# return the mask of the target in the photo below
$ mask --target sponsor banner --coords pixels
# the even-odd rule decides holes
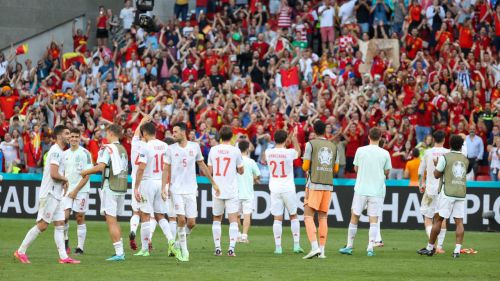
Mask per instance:
[[[415,187],[410,187],[394,182],[388,182],[387,193],[384,202],[382,228],[421,229],[423,222],[423,217],[420,213],[420,204],[422,196]],[[0,183],[0,217],[19,218],[36,218],[38,207],[39,181],[31,180],[5,180]],[[496,188],[489,183],[485,183],[483,188],[480,182],[475,182],[474,187],[468,189],[465,221],[467,230],[484,230],[489,221],[482,218],[483,212],[494,211],[493,227],[500,230],[500,188]],[[353,192],[353,185],[335,186],[335,191],[332,195],[329,213],[329,227],[346,227],[349,223]],[[256,185],[255,190],[254,211],[252,221],[253,225],[272,225],[273,219],[271,212],[271,200],[269,190],[266,185]],[[198,223],[212,223],[212,199],[211,188],[204,179],[200,178],[199,190],[198,199]],[[100,220],[104,218],[100,215],[100,194],[99,183],[92,181],[89,197],[89,210],[86,215],[89,220]],[[297,187],[298,213],[301,221],[303,217],[304,187],[299,179]],[[125,205],[121,213],[120,219],[125,220],[131,216],[132,212],[130,207],[131,197],[131,188],[126,195]],[[368,222],[368,218],[363,215],[360,222]]]

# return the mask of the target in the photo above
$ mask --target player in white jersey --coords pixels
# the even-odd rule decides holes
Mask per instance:
[[[68,192],[63,201],[65,212],[65,245],[67,253],[70,252],[68,235],[69,229],[69,219],[71,212],[75,212],[75,218],[77,222],[77,231],[78,243],[74,253],[80,255],[85,252],[83,252],[87,229],[85,222],[85,213],[87,212],[89,204],[89,195],[90,187],[89,176],[81,177],[80,172],[84,170],[92,167],[92,160],[90,152],[84,148],[80,146],[81,136],[81,131],[77,128],[75,128],[70,131],[70,148],[65,151],[63,155],[65,171],[65,176],[68,180]]]
[[[176,254],[177,259],[184,262],[189,261],[189,253],[187,248],[186,231],[186,226],[191,230],[195,225],[195,220],[197,216],[197,206],[196,199],[197,195],[196,164],[198,164],[200,170],[209,180],[212,184],[217,196],[218,196],[220,191],[217,185],[213,179],[207,166],[204,161],[199,144],[187,140],[185,123],[180,122],[175,124],[173,128],[173,136],[177,143],[173,144],[168,147],[165,159],[165,166],[163,172],[162,186],[169,184],[168,193],[173,197],[174,209],[177,216],[179,244],[181,248],[181,252]]]
[[[227,126],[223,126],[219,133],[221,139],[221,143],[211,148],[208,157],[208,166],[213,177],[220,189],[220,194],[216,195],[212,191],[213,205],[213,221],[212,230],[215,247],[215,256],[222,256],[221,245],[221,221],[225,211],[227,212],[230,225],[229,230],[230,245],[228,250],[227,255],[233,257],[235,256],[235,247],[238,236],[238,218],[239,204],[237,180],[238,174],[242,175],[244,171],[240,149],[230,144],[233,135],[231,127]]]
[[[238,186],[239,208],[240,215],[243,215],[243,224],[238,220],[240,228],[242,228],[242,234],[238,233],[238,237],[240,238],[239,242],[244,243],[249,243],[248,234],[251,222],[251,217],[254,207],[254,183],[259,183],[260,171],[255,161],[249,157],[250,151],[250,143],[246,140],[239,140],[238,146],[242,154],[244,172],[242,175],[238,175]]]
[[[167,147],[166,143],[156,139],[156,128],[154,123],[149,122],[141,125],[140,130],[145,143],[141,147],[138,160],[139,166],[137,170],[134,186],[134,195],[138,203],[138,206],[141,213],[141,235],[142,245],[141,250],[134,256],[149,256],[150,222],[152,215],[160,226],[168,242],[168,253],[169,255],[175,242],[164,214],[167,212],[167,192],[165,184],[162,187],[162,172],[164,165]]]
[[[274,135],[274,139],[276,143],[275,147],[265,151],[265,160],[269,166],[270,174],[269,186],[271,197],[271,214],[274,216],[273,231],[275,242],[275,254],[282,254],[283,250],[281,245],[282,231],[282,223],[285,208],[290,216],[291,228],[294,244],[293,249],[294,253],[303,253],[304,251],[300,246],[300,223],[297,217],[297,201],[295,184],[294,179],[294,161],[299,157],[301,152],[299,144],[296,137],[295,132],[291,135],[291,139],[294,149],[287,149],[286,144],[288,136],[287,132],[283,130],[277,130]]]
[[[424,218],[424,224],[427,236],[429,239],[433,223],[433,219],[436,212],[439,190],[439,180],[434,177],[435,166],[439,158],[439,157],[449,152],[449,149],[444,148],[443,146],[445,139],[445,133],[442,131],[437,131],[433,133],[434,145],[431,149],[426,150],[420,163],[419,170],[419,183],[420,191],[423,195],[420,210]],[[438,243],[436,251],[437,254],[445,253],[442,247],[446,233],[446,220],[443,220],[440,233],[438,237]]]
[[[30,229],[26,235],[19,248],[14,254],[15,258],[22,263],[31,263],[26,254],[28,247],[35,241],[39,234],[47,229],[49,224],[53,222],[55,227],[54,234],[54,238],[59,255],[59,263],[76,264],[81,262],[68,257],[64,244],[64,208],[62,200],[67,191],[68,185],[68,180],[64,175],[64,167],[63,156],[64,150],[67,146],[70,133],[69,129],[63,125],[59,125],[54,128],[53,135],[57,142],[50,148],[47,158],[47,164],[44,168],[39,196],[39,208],[35,226]]]

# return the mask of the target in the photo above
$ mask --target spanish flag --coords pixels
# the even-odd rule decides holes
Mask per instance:
[[[72,66],[74,63],[85,64],[85,58],[81,53],[75,52],[69,52],[64,54],[63,55],[63,69],[65,70]]]
[[[16,56],[18,55],[27,54],[28,52],[28,44],[23,44],[19,46],[16,49]]]

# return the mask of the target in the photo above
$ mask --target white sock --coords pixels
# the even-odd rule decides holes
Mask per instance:
[[[120,241],[113,243],[114,249],[115,247],[115,252],[116,256],[120,256],[124,255],[123,242],[121,238]]]
[[[84,249],[84,245],[86,237],[87,227],[86,229],[86,224],[81,224],[83,225],[78,225],[77,228],[78,246],[76,246],[82,250]]]
[[[141,223],[141,238],[142,244],[141,248],[143,251],[147,251],[149,248],[149,243],[151,234],[151,230],[150,226],[151,222],[149,221]]]
[[[55,226],[54,231],[54,239],[59,255],[61,259],[65,259],[68,258],[65,247],[64,232],[65,226]]]
[[[187,226],[185,227],[186,231],[186,235],[190,235],[192,231],[192,229]]]
[[[241,237],[242,240],[248,240],[248,234],[242,234]]]
[[[323,245],[324,246],[319,246],[320,250],[322,255],[324,255],[325,251],[325,246]]]
[[[432,229],[432,225],[428,225],[430,226],[426,226],[425,229],[428,239],[430,238],[430,236]]]
[[[177,233],[177,222],[175,221],[170,221],[169,224],[170,230],[174,239],[176,239]]]
[[[236,222],[232,222],[234,223],[230,223],[229,229],[230,245],[230,249],[234,250],[237,241],[238,231],[238,223]]]
[[[376,240],[374,241],[378,242],[382,242],[383,241],[381,236],[380,225],[381,224],[380,217],[379,218],[377,224],[377,233]]]
[[[427,247],[425,248],[430,251],[434,249],[434,244],[432,244],[428,243]]]
[[[461,244],[456,244],[454,251],[454,253],[460,253],[461,249],[462,244],[461,246]]]
[[[64,240],[69,240],[69,222],[67,222],[66,224],[65,222],[64,229]]]
[[[181,247],[182,253],[184,255],[188,253],[187,246],[186,231],[186,227],[178,227],[179,242]]]
[[[149,241],[152,241],[153,235],[155,231],[157,224],[157,223],[156,219],[152,216],[150,219],[150,230]]]
[[[300,223],[298,219],[294,219],[292,220],[291,221],[291,230],[293,238],[294,244],[294,246],[300,246]]]
[[[273,231],[275,243],[276,248],[281,248],[282,227],[282,222],[278,220],[274,220],[273,229]]]
[[[317,241],[313,241],[312,243],[311,241],[311,250],[314,251],[318,249],[319,248],[318,243]]]
[[[437,243],[437,248],[440,249],[443,247],[444,240],[446,235],[446,231],[448,230],[444,229],[441,229],[441,230],[438,236]]]
[[[212,228],[213,239],[215,247],[216,248],[220,248],[221,246],[221,233],[222,231],[221,226],[221,222],[219,221],[213,221]]]
[[[136,234],[138,226],[140,222],[140,218],[139,215],[133,215],[130,220],[130,231]]]
[[[242,239],[242,233],[240,232],[238,232],[238,238],[239,240]]]
[[[357,231],[357,225],[352,224],[350,223],[348,228],[347,243],[347,248],[352,248],[353,246],[354,241]]]
[[[158,223],[163,232],[167,239],[169,241],[173,240],[173,235],[171,234],[170,227],[168,221],[164,218],[158,222]]]
[[[370,223],[369,234],[369,241],[367,249],[367,251],[373,251],[373,247],[377,236],[377,223]]]
[[[36,224],[35,226],[32,227],[27,233],[18,250],[19,253],[24,254],[25,254],[28,248],[36,239],[41,232],[38,228]]]

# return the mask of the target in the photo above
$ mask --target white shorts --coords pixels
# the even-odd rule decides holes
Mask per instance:
[[[458,199],[445,196],[442,191],[437,198],[437,206],[436,213],[439,213],[439,216],[447,219],[451,217],[456,218],[464,218],[465,212],[465,201],[467,200],[462,199]]]
[[[213,197],[213,215],[215,216],[219,216],[224,215],[224,210],[226,210],[227,214],[229,214],[238,213],[239,209],[239,201],[238,197],[236,197],[229,199],[221,199]]]
[[[289,192],[277,193],[271,192],[271,214],[274,216],[283,216],[284,212],[285,207],[290,215],[297,215],[297,198],[295,192]]]
[[[196,218],[197,216],[197,206],[196,195],[194,194],[173,194],[172,197],[173,197],[174,209],[176,215],[179,215],[184,216],[187,218]]]
[[[253,202],[255,200],[251,199],[240,199],[239,202],[239,213],[243,214],[244,215],[252,214],[254,209]]]
[[[89,198],[89,194],[86,192],[82,193],[78,193],[76,198],[75,199],[69,198],[71,197],[66,196],[62,199],[63,203],[63,206],[65,210],[70,209],[74,212],[79,213],[86,213],[88,210],[89,204],[88,202]]]
[[[139,211],[139,205],[135,197],[133,189],[135,186],[135,180],[132,180],[132,184],[131,201],[131,207],[134,213]]]
[[[353,213],[357,216],[361,215],[364,209],[367,209],[367,215],[371,217],[377,217],[381,215],[381,211],[383,206],[384,198],[382,197],[364,196],[354,193],[352,205],[351,209]]]
[[[149,214],[157,213],[158,214],[163,214],[167,212],[167,203],[161,196],[161,180],[145,180],[141,182],[139,189],[142,199],[142,201],[138,203],[139,210],[144,213]]]
[[[103,215],[108,215],[114,217],[118,217],[116,216],[121,215],[121,210],[123,210],[125,195],[119,195],[113,194],[112,190],[107,189],[103,189],[105,190],[100,189],[99,192],[101,196],[101,207],[100,214]]]
[[[64,221],[65,217],[64,208],[62,200],[58,200],[50,194],[44,198],[40,198],[39,208],[36,221],[44,220],[46,222],[50,224],[54,221]]]
[[[428,195],[426,191],[423,196],[421,204],[420,209],[421,214],[427,218],[432,219],[434,216],[436,212],[437,205],[438,199],[438,195]]]

